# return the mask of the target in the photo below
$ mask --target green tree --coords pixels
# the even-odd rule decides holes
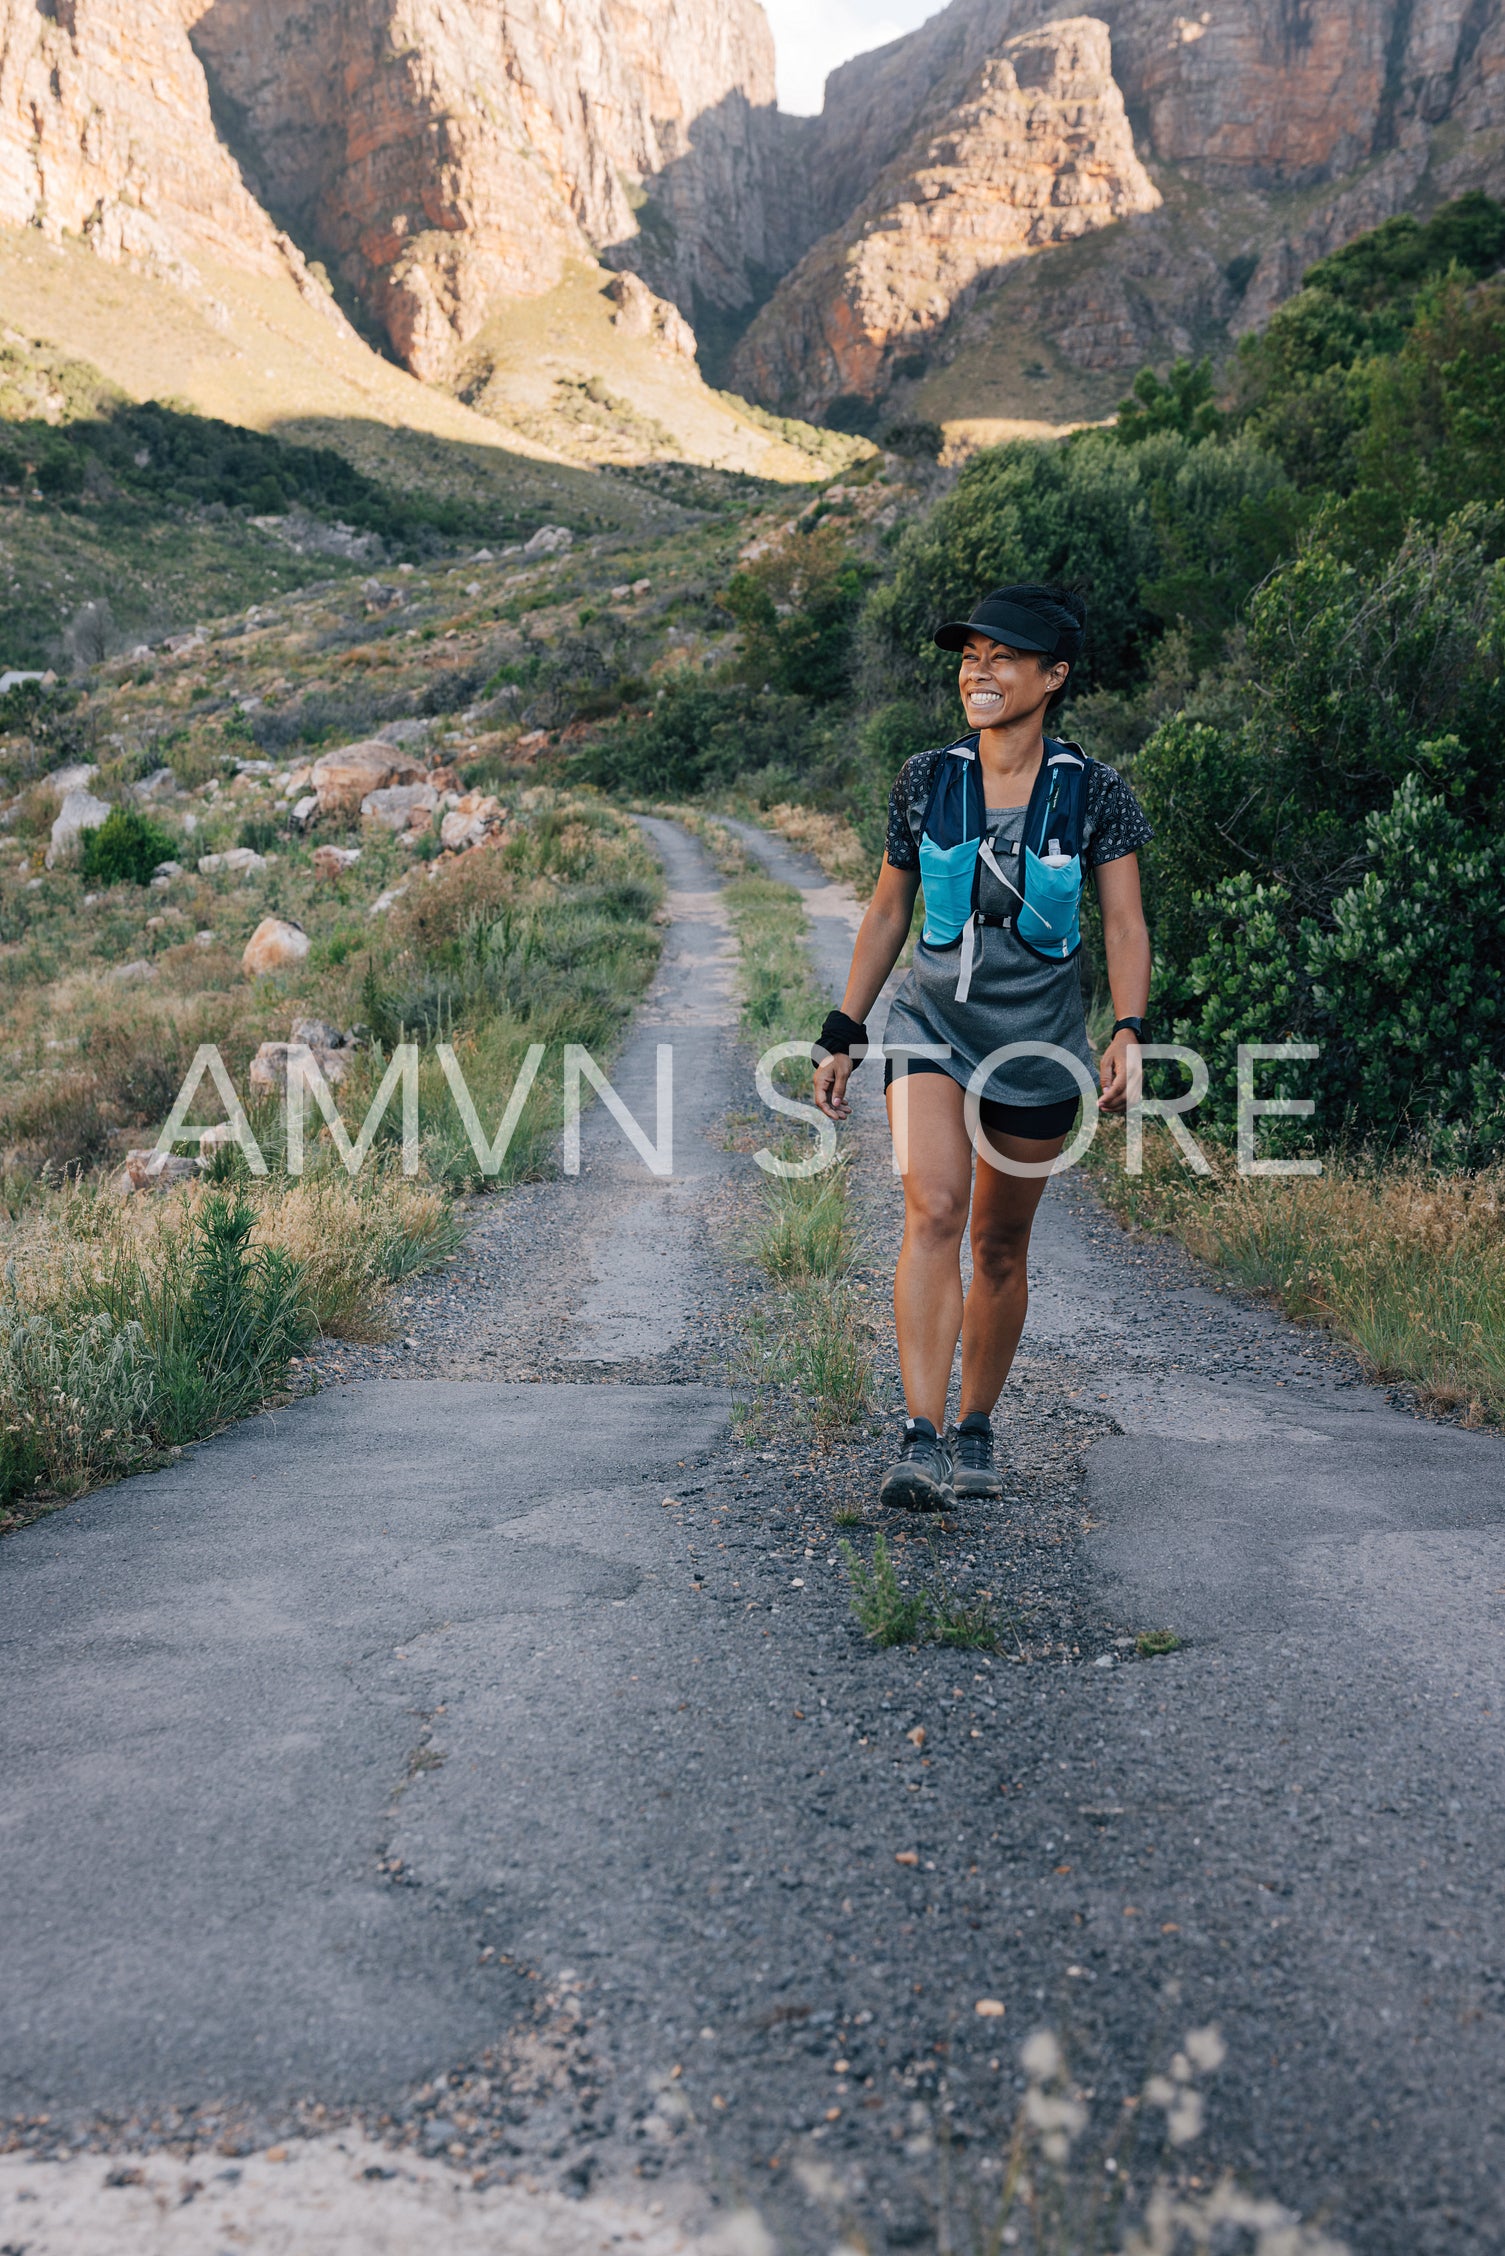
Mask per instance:
[[[1131,395],[1119,403],[1114,433],[1121,444],[1134,445],[1146,437],[1167,431],[1195,442],[1217,435],[1225,420],[1213,397],[1212,361],[1206,357],[1195,363],[1183,359],[1174,364],[1164,382],[1149,368],[1142,370],[1133,383]]]
[[[1334,901],[1330,927],[1303,926],[1303,957],[1315,1004],[1329,1021],[1327,1077],[1351,1121],[1366,1133],[1390,1137],[1403,1129],[1432,1143],[1451,1141],[1460,1157],[1491,1151],[1505,1141],[1505,840],[1463,824],[1445,798],[1430,796],[1415,773],[1398,785],[1388,807],[1371,815],[1365,830],[1370,865],[1361,881]]]

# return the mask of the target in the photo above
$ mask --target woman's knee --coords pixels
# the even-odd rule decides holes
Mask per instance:
[[[906,1230],[916,1241],[930,1247],[945,1248],[959,1245],[967,1220],[970,1186],[959,1187],[944,1183],[917,1184],[909,1180],[905,1186],[905,1208]]]
[[[1026,1275],[1030,1230],[1029,1223],[1019,1226],[991,1226],[981,1229],[974,1227],[972,1238],[973,1273],[982,1276],[995,1290],[1012,1286]]]

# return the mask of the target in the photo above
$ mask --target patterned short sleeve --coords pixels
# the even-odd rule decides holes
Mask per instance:
[[[1085,825],[1084,864],[1090,870],[1138,851],[1153,836],[1152,827],[1128,783],[1115,769],[1095,761],[1090,772]]]
[[[893,868],[916,871],[920,865],[918,839],[939,753],[931,751],[912,756],[901,769],[890,796],[885,857]]]

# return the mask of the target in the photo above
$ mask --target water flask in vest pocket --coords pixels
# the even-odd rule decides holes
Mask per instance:
[[[1080,946],[1079,910],[1083,879],[1080,855],[1063,855],[1054,839],[1049,852],[1042,858],[1026,845],[1023,851],[1024,897],[1018,911],[1017,926],[1020,937],[1037,952],[1067,958]]]
[[[919,853],[926,914],[921,938],[930,946],[947,946],[956,941],[971,916],[975,872],[981,840],[977,836],[947,847],[939,846],[927,835],[921,837]]]

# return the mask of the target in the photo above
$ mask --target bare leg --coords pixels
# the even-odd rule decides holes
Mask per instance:
[[[966,1298],[962,1334],[961,1416],[992,1413],[1014,1359],[1028,1309],[1027,1257],[1034,1216],[1048,1178],[1014,1176],[990,1163],[984,1150],[979,1156],[971,1220],[973,1279]],[[1042,1163],[1057,1157],[1066,1138],[1038,1141],[989,1131],[989,1141],[1004,1155],[1021,1162]]]
[[[894,1301],[902,1380],[909,1414],[929,1419],[939,1434],[944,1428],[947,1390],[963,1316],[960,1249],[970,1198],[973,1154],[965,1126],[962,1088],[946,1074],[913,1074],[890,1090],[887,1103],[902,1172],[905,1201],[904,1237],[895,1278]],[[897,1107],[907,1108],[907,1135],[905,1119],[894,1120]]]

